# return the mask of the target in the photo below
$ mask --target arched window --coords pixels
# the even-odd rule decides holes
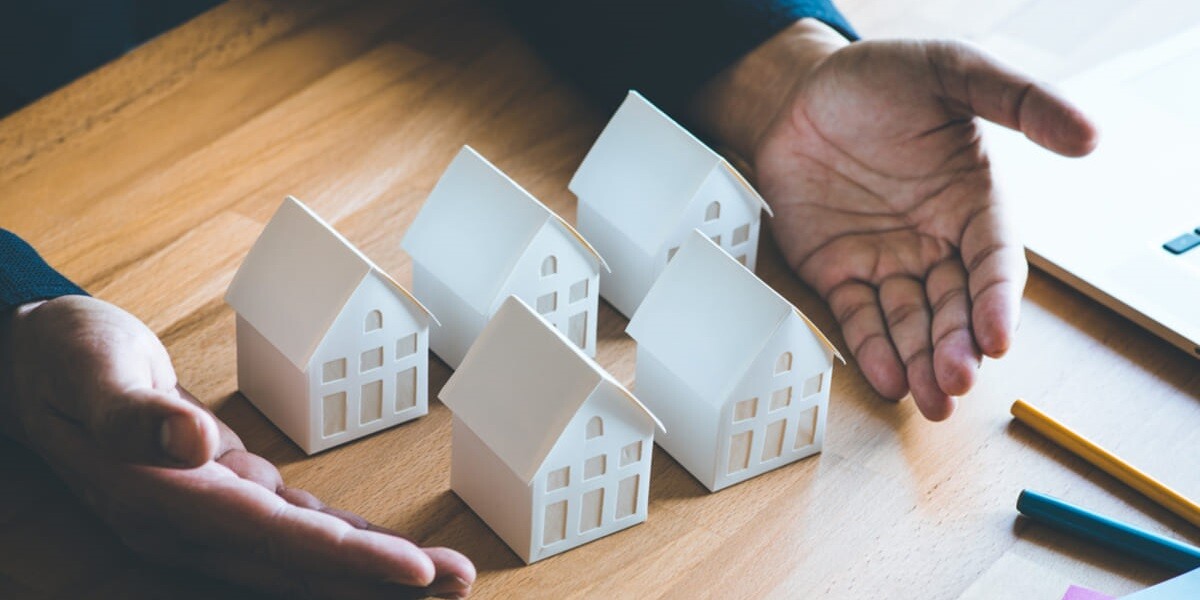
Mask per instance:
[[[775,368],[775,373],[778,374],[784,373],[791,370],[792,366],[792,352],[783,352],[777,360]]]
[[[557,273],[557,259],[553,254],[544,258],[541,268],[541,276],[546,277]]]
[[[366,314],[364,325],[364,331],[369,332],[378,330],[382,328],[382,315],[380,310],[371,310]]]
[[[721,209],[719,201],[713,201],[707,206],[705,214],[705,221],[707,222],[719,219]]]
[[[595,416],[587,422],[586,435],[587,439],[592,439],[603,435],[603,423],[601,417]]]

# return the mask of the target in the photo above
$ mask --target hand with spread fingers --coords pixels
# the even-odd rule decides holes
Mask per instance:
[[[351,513],[328,507],[306,491],[285,486],[276,467],[246,450],[236,435],[179,386],[166,350],[150,330],[133,316],[110,304],[84,296],[64,296],[47,302],[20,307],[0,329],[0,421],[7,433],[37,451],[58,474],[128,545],[147,559],[180,566],[289,597],[338,598],[465,597],[476,575],[472,563],[458,552],[443,548],[422,548]]]
[[[1022,246],[1007,221],[1005,205],[994,186],[976,116],[1022,132],[1035,143],[1069,157],[1088,154],[1096,143],[1096,128],[1063,99],[967,44],[932,41],[867,41],[847,45],[818,23],[802,20],[710,83],[696,106],[702,122],[751,162],[759,189],[774,208],[773,231],[784,256],[797,273],[828,302],[865,377],[882,396],[898,400],[910,392],[921,412],[932,421],[950,416],[957,397],[972,387],[982,356],[1000,357],[1011,345],[1027,272]]]

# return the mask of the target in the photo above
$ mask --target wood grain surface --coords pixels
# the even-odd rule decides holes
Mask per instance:
[[[1200,363],[1039,272],[1030,277],[1017,342],[1008,358],[983,364],[978,385],[945,424],[923,421],[909,400],[895,404],[877,398],[853,364],[835,369],[824,453],[712,495],[659,449],[655,450],[648,522],[527,568],[449,489],[450,414],[434,400],[426,417],[309,459],[236,392],[233,313],[221,298],[239,262],[285,194],[301,198],[404,284],[412,280],[399,240],[440,173],[461,145],[468,142],[571,222],[576,204],[565,184],[607,117],[551,71],[493,10],[467,2],[234,0],[187,23],[0,122],[0,223],[33,243],[54,265],[94,294],[131,310],[163,337],[184,385],[211,406],[257,452],[276,462],[289,482],[429,545],[448,545],[467,553],[480,569],[476,598],[918,598],[1060,597],[1069,581],[1117,595],[1166,578],[1168,573],[1018,519],[1014,507],[1019,490],[1029,486],[1164,534],[1200,544],[1200,531],[1009,419],[1007,407],[1022,396],[1194,499],[1200,495]],[[246,593],[200,576],[150,565],[128,552],[29,452],[0,440],[0,598],[227,597]],[[1004,0],[981,15],[966,1],[845,0],[842,6],[865,34],[977,34],[1029,2]],[[782,263],[772,240],[764,238],[760,274],[846,348],[828,310]],[[625,384],[634,384],[634,349],[622,317],[602,303],[597,359]],[[431,399],[447,378],[447,367],[433,360]],[[972,28],[926,18],[934,4]]]

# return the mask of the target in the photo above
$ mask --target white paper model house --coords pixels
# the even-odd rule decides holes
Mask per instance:
[[[299,201],[289,196],[276,212],[248,254],[231,283],[225,299],[236,311],[238,383],[241,393],[309,455],[423,415],[427,413],[428,330],[433,315],[354,246]]]
[[[636,92],[631,90],[582,162],[568,187],[578,198],[577,227],[608,261],[612,272],[602,278],[600,294],[626,316],[632,316],[648,290],[692,230],[697,228],[753,271],[756,263],[761,210],[771,211],[759,195],[728,162]]]
[[[438,396],[453,412],[451,488],[527,563],[538,561],[646,520],[653,437],[658,420],[609,374],[515,296],[505,300]]]
[[[637,394],[665,424],[666,433],[657,442],[712,492],[820,451],[823,443],[833,358],[843,359],[829,341],[800,311],[697,231],[688,238],[644,300],[626,330],[637,342]]]
[[[572,227],[471,148],[464,146],[442,175],[401,243],[413,260],[413,293],[445,323],[432,332],[431,349],[452,368],[457,368],[469,348],[493,313],[509,295],[516,295],[530,305],[590,356],[594,356],[600,270],[609,268],[594,248]]]

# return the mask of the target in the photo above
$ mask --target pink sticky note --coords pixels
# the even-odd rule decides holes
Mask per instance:
[[[1111,596],[1089,589],[1073,585],[1071,585],[1061,600],[1114,600]]]

